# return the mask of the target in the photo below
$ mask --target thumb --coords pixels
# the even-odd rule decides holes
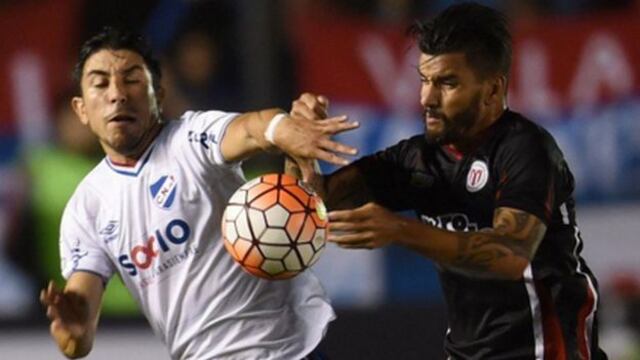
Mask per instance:
[[[319,102],[325,106],[328,107],[329,105],[329,101],[327,97],[323,95],[319,95],[317,98],[318,102]]]

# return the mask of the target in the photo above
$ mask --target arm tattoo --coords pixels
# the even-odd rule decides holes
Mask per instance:
[[[494,225],[492,231],[486,232],[460,233],[458,239],[458,255],[455,259],[453,265],[459,267],[471,270],[486,271],[497,261],[509,256],[521,257],[528,260],[532,258],[538,245],[546,230],[546,226],[534,216],[523,211],[507,208],[497,208],[494,214]]]
[[[534,216],[526,212],[507,208],[497,208],[494,213],[494,230],[499,234],[507,234],[511,237],[521,240],[525,242],[530,239],[534,239],[543,235],[546,228],[542,222]]]
[[[462,233],[458,239],[458,255],[455,259],[453,265],[457,267],[480,271],[487,271],[495,261],[510,255],[521,255],[516,252],[508,245],[509,239],[487,233]]]

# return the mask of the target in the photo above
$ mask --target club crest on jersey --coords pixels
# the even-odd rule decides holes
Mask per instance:
[[[173,175],[169,175],[167,176],[163,176],[150,186],[150,192],[153,199],[154,204],[164,209],[169,209],[174,201],[176,196],[177,188],[177,181]]]
[[[473,162],[467,175],[466,188],[469,192],[476,192],[482,189],[486,184],[488,180],[489,176],[489,170],[487,164],[483,161],[477,160]]]

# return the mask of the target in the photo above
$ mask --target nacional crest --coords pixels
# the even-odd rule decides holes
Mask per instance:
[[[486,184],[488,180],[489,176],[489,170],[485,161],[477,160],[473,162],[467,175],[466,188],[469,192],[476,192],[482,189]]]
[[[177,191],[177,181],[173,175],[169,175],[167,176],[163,176],[150,186],[150,192],[154,203],[158,206],[164,209],[169,209],[174,202]]]

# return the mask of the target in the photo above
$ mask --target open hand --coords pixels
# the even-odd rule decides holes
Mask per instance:
[[[331,136],[339,133],[357,128],[360,125],[356,122],[349,122],[346,116],[333,117],[322,121],[310,121],[302,117],[294,115],[284,118],[275,131],[274,142],[282,151],[295,158],[308,159],[317,159],[338,165],[345,165],[350,162],[338,154],[353,155],[357,154],[357,150],[350,146],[331,140]]]
[[[329,235],[328,240],[344,248],[363,248],[370,249],[382,247],[390,243],[400,235],[406,220],[402,217],[373,202],[370,202],[362,206],[354,209],[333,211],[329,212]]]
[[[63,353],[67,355],[88,352],[84,349],[80,349],[82,346],[78,339],[84,338],[88,315],[87,306],[80,301],[77,297],[72,294],[66,294],[56,287],[53,281],[50,281],[47,288],[43,289],[40,294],[40,301],[46,309],[46,315],[51,320],[50,331],[54,339]]]
[[[349,122],[345,116],[331,118],[327,119],[328,115],[329,100],[325,96],[308,93],[304,93],[297,99],[292,104],[290,115],[295,118],[301,118],[308,122],[305,126],[315,127],[319,127],[324,134],[323,138],[317,144],[321,151],[315,153],[322,156],[302,156],[290,153],[288,157],[298,166],[300,174],[303,180],[315,188],[314,184],[320,171],[316,159],[324,160],[337,165],[345,165],[349,162],[336,154],[356,155],[358,149],[330,140],[330,136],[345,131],[355,129],[360,125],[356,122]],[[314,144],[304,144],[314,148]],[[299,140],[305,141],[305,139],[301,138]]]

